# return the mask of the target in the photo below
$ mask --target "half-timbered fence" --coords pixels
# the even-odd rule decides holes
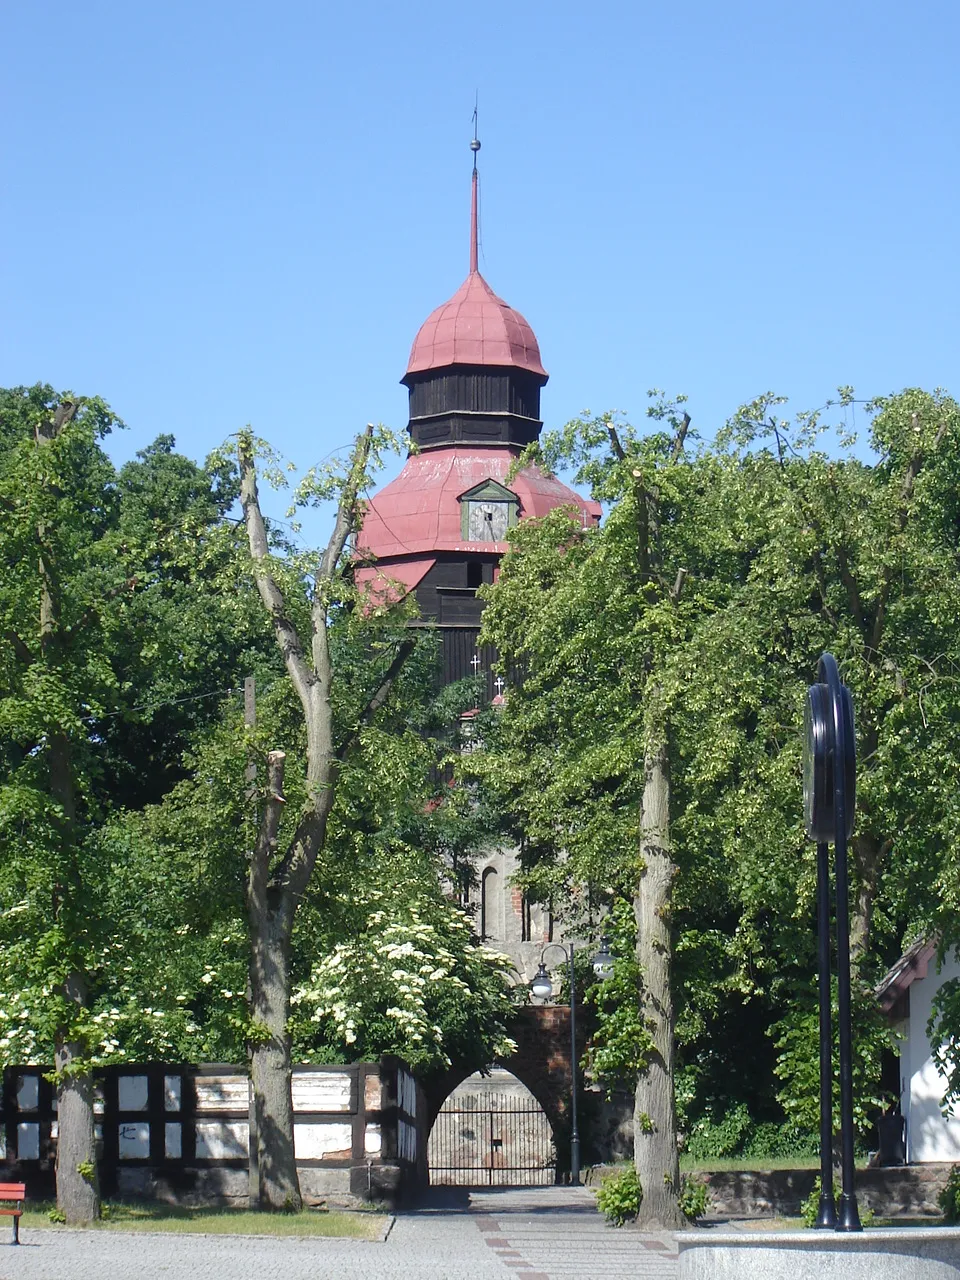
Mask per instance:
[[[95,1116],[101,1189],[108,1197],[161,1199],[183,1203],[243,1203],[256,1198],[255,1142],[251,1143],[252,1109],[247,1075],[230,1065],[147,1064],[115,1066],[96,1072]],[[397,1200],[426,1181],[426,1111],[417,1082],[401,1061],[387,1058],[378,1064],[294,1067],[292,1083],[295,1152],[302,1191],[307,1201]],[[53,1198],[57,1124],[55,1091],[47,1078],[49,1068],[30,1066],[5,1069],[0,1097],[0,1177],[26,1182],[30,1198]]]

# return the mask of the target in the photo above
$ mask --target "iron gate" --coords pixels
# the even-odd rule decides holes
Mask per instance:
[[[428,1142],[428,1157],[431,1185],[483,1186],[552,1185],[556,1179],[556,1153],[549,1122],[541,1106],[501,1097],[500,1105],[465,1108],[444,1105],[437,1117]]]

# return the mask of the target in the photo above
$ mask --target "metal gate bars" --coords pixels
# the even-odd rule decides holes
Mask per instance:
[[[445,1106],[439,1112],[429,1139],[428,1156],[431,1185],[495,1186],[552,1185],[556,1179],[556,1153],[549,1122],[539,1105],[519,1105],[515,1107],[461,1109]]]

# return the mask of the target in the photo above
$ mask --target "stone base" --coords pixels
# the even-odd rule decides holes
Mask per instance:
[[[861,1233],[843,1234],[806,1230],[789,1233],[744,1232],[732,1233],[704,1229],[678,1234],[678,1280],[960,1280],[960,1228],[923,1228],[910,1229],[894,1228],[868,1229]]]

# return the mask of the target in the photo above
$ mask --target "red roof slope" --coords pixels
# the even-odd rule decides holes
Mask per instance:
[[[536,467],[526,468],[508,482],[506,477],[517,455],[507,448],[465,448],[455,446],[428,450],[409,458],[399,476],[370,501],[357,542],[359,553],[385,557],[421,557],[442,551],[507,552],[507,543],[475,543],[462,539],[459,496],[489,479],[497,480],[518,496],[520,519],[541,516],[561,505],[575,508],[584,527],[598,523],[601,512],[600,504],[583,498],[556,478],[544,474]]]

